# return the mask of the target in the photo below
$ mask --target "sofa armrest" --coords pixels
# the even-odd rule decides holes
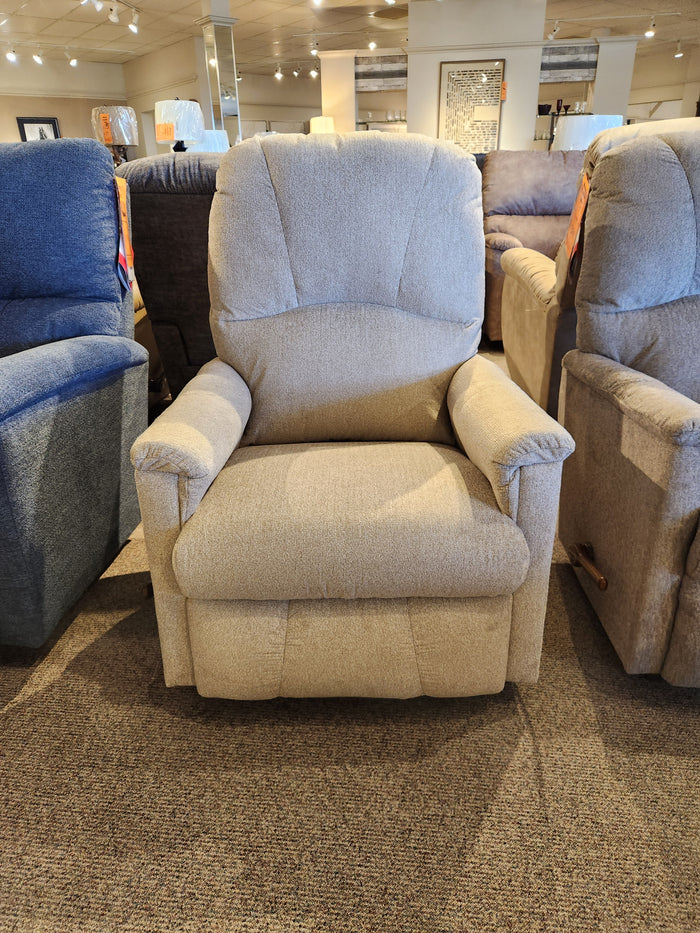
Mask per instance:
[[[531,249],[519,248],[508,251],[502,258],[502,267],[505,274],[516,281],[544,305],[549,304],[555,295],[556,287],[556,266],[554,260],[543,254]]]
[[[205,365],[171,404],[135,442],[131,451],[131,458],[137,474],[156,473],[175,474],[180,480],[180,518],[183,523],[193,512],[206,491],[239,443],[248,420],[252,404],[250,392],[245,382],[235,370],[219,359],[214,359]]]
[[[603,356],[574,349],[564,356],[563,365],[565,370],[650,433],[677,447],[700,447],[700,404],[685,396],[654,378]]]
[[[491,249],[502,252],[523,246],[522,242],[516,237],[506,232],[490,232],[485,234],[485,245],[487,249]]]
[[[519,479],[521,468],[543,463],[560,463],[574,451],[574,443],[570,434],[535,403],[493,363],[476,355],[463,364],[456,372],[449,387],[447,402],[454,430],[467,456],[489,480],[501,511],[518,521]]]

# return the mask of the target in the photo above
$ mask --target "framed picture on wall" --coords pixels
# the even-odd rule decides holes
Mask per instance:
[[[498,147],[502,101],[506,98],[504,76],[505,60],[489,60],[454,62],[440,62],[440,73],[438,138],[452,141],[471,153],[488,152]]]
[[[58,122],[58,118],[52,117],[16,117],[17,120],[21,141],[29,141],[45,139],[56,139],[60,138],[60,132]]]

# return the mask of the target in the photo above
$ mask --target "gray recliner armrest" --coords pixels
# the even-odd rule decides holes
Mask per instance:
[[[556,289],[556,266],[555,261],[543,254],[531,249],[519,248],[508,251],[502,258],[502,267],[505,274],[515,280],[545,306],[554,298]]]
[[[516,479],[520,468],[541,463],[560,463],[573,452],[575,445],[570,434],[534,402],[494,364],[476,355],[463,364],[454,375],[448,393],[448,407],[455,432],[467,456],[489,480],[501,510],[517,520],[519,491]]]

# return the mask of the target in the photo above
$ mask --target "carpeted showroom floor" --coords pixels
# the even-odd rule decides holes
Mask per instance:
[[[458,700],[281,700],[252,704],[202,699],[191,689],[166,689],[163,680],[143,541],[137,532],[104,577],[89,590],[57,637],[38,655],[7,649],[0,657],[0,931],[16,933],[162,933],[454,933],[698,933],[700,922],[700,692],[673,688],[657,678],[626,676],[559,549],[554,557],[541,677],[537,686],[508,686],[500,695]]]

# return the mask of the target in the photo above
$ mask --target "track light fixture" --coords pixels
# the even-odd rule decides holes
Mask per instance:
[[[314,65],[309,72],[309,74],[312,79],[316,79],[317,78],[319,73],[315,65]]]
[[[113,5],[109,7],[108,20],[115,24],[119,24],[119,11],[117,5]]]
[[[34,62],[38,64],[39,65],[43,65],[43,57],[41,52],[40,50],[36,52],[32,55]]]
[[[72,55],[67,49],[64,53],[67,59],[70,66],[73,67],[77,67],[78,63],[78,59]]]
[[[375,41],[374,42],[373,40],[368,43],[368,47],[371,51],[372,50],[376,49],[377,45]]]
[[[650,38],[654,37],[655,33],[655,27],[656,25],[655,20],[655,16],[653,16],[647,29],[645,32],[645,37]]]
[[[684,53],[683,52],[681,47],[681,43],[680,38],[677,43],[677,45],[676,50],[674,54],[674,58],[678,59],[682,58]]]
[[[6,53],[6,59],[13,63],[17,61],[17,55],[14,48],[10,48]]]
[[[548,39],[553,40],[557,34],[560,30],[560,25],[559,20],[557,20],[552,30],[548,35]]]
[[[318,46],[318,42],[315,42],[310,50],[310,54],[313,56],[317,56],[319,53]]]
[[[295,67],[292,72],[293,76],[296,78],[298,78],[300,73],[299,69],[295,65]]]
[[[139,33],[138,32],[139,13],[134,10],[132,14],[132,21],[128,24],[128,28],[135,34]]]
[[[281,66],[278,66],[276,71],[275,72],[274,77],[278,80],[282,80],[284,76],[281,70]]]

